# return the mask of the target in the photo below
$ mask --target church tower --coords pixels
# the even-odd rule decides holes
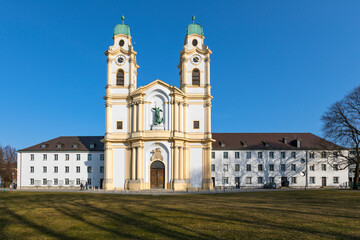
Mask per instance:
[[[126,141],[128,134],[132,127],[130,120],[130,116],[132,108],[129,105],[129,96],[137,87],[137,70],[139,67],[136,61],[136,53],[133,49],[132,39],[130,32],[130,27],[124,23],[125,18],[122,15],[122,23],[115,26],[113,33],[113,38],[114,42],[105,53],[107,57],[107,80],[105,102],[106,113],[105,136],[104,140],[105,150],[105,189],[113,189],[113,179],[114,172],[113,170],[114,164],[113,160],[116,154],[124,161],[123,157],[125,153]],[[125,174],[120,172],[118,174],[124,175]],[[123,180],[124,176],[121,177]]]
[[[203,27],[199,24],[195,24],[195,15],[192,18],[192,23],[188,25],[183,48],[180,52],[180,63],[178,67],[180,70],[180,87],[186,96],[187,114],[188,118],[186,121],[188,142],[198,142],[202,147],[202,154],[203,161],[201,165],[202,169],[202,188],[212,188],[211,171],[211,153],[213,138],[212,140],[211,127],[211,100],[213,97],[211,96],[210,73],[210,56],[212,53],[210,49],[204,43],[204,36]],[[190,147],[190,166],[192,161],[196,165],[195,159],[199,154],[194,153],[199,150]],[[195,168],[190,168],[190,185],[194,180],[191,176],[195,175]]]

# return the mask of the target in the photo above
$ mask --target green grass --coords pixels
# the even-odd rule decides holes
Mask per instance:
[[[294,191],[280,192],[276,191],[228,194],[198,195],[144,196],[103,194],[69,193],[6,192],[0,192],[0,239],[113,239],[117,238],[138,239],[289,239],[360,239],[360,192],[347,190],[314,190],[312,191]]]

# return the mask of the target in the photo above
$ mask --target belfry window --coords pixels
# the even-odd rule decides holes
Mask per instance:
[[[192,85],[195,85],[200,86],[200,73],[199,69],[193,69],[192,74]]]
[[[124,71],[121,69],[119,69],[118,73],[117,71],[116,84],[118,86],[124,86]]]

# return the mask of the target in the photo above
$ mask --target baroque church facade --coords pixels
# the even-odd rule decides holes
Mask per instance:
[[[132,190],[147,189],[154,187],[178,190],[194,187],[199,188],[211,188],[211,149],[213,140],[211,133],[211,108],[210,59],[211,51],[204,43],[204,36],[202,26],[193,22],[187,28],[184,46],[180,54],[180,62],[178,66],[180,70],[180,88],[168,84],[160,80],[156,80],[145,86],[137,87],[137,72],[138,68],[135,51],[133,47],[129,26],[125,24],[123,18],[123,22],[115,27],[113,37],[114,43],[105,53],[107,57],[107,80],[105,101],[106,119],[104,143],[105,159],[105,189],[128,189]]]
[[[133,47],[129,26],[125,24],[123,19],[123,23],[115,26],[113,34],[113,45],[104,53],[107,57],[107,76],[105,102],[105,136],[64,136],[52,139],[18,151],[17,184],[19,188],[77,188],[82,184],[95,188],[116,190],[172,189],[178,191],[234,187],[259,188],[266,184],[274,184],[285,187],[348,187],[349,173],[343,166],[328,163],[338,159],[334,152],[338,146],[310,133],[212,133],[211,124],[211,108],[210,59],[211,51],[204,43],[203,27],[194,22],[188,25],[178,67],[180,72],[179,87],[170,85],[160,80],[156,80],[144,86],[137,87],[137,66],[136,52]]]

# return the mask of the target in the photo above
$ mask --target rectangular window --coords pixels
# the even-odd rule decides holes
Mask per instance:
[[[258,152],[258,158],[261,159],[263,158],[263,153],[262,152]]]
[[[200,121],[193,121],[193,129],[200,129]]]
[[[246,166],[246,170],[249,171],[251,171],[251,164],[247,164]]]
[[[65,166],[65,173],[69,173],[69,166]]]
[[[284,159],[286,158],[286,152],[281,152],[281,158]]]
[[[100,154],[100,160],[103,161],[104,161],[104,154]]]
[[[247,152],[246,154],[246,158],[249,159],[251,159],[251,152]]]
[[[338,164],[334,164],[333,167],[333,171],[338,171]]]
[[[58,166],[54,166],[54,173],[58,173]]]
[[[222,165],[224,166],[223,170],[226,171],[228,171],[228,164],[226,164]]]
[[[309,154],[309,158],[312,159],[316,158],[315,157],[315,153],[314,152],[310,152]]]
[[[30,169],[30,173],[34,173],[34,166],[31,166]]]
[[[246,177],[246,184],[252,184],[252,177]]]
[[[339,154],[339,152],[334,152],[333,155],[335,158],[338,158]]]
[[[258,164],[258,171],[263,171],[263,165],[262,164]]]
[[[294,184],[298,183],[297,182],[297,178],[296,177],[292,177],[291,179],[291,183]]]
[[[90,144],[90,149],[94,149],[95,148],[95,144],[93,143]]]
[[[270,164],[269,167],[269,171],[274,171],[274,164]]]
[[[239,152],[235,152],[235,159],[239,159],[240,157],[240,153]]]
[[[54,185],[58,185],[58,179],[56,178],[54,178]]]
[[[43,173],[47,173],[47,167],[45,166],[43,166]]]
[[[80,159],[80,154],[76,154],[76,160],[79,161]]]
[[[274,152],[269,152],[269,158],[274,159]]]
[[[43,178],[43,185],[47,185],[47,179],[45,178]]]
[[[310,171],[315,171],[315,165],[310,165]]]
[[[212,159],[215,159],[215,152],[212,152]]]
[[[30,160],[33,161],[34,159],[34,154],[31,154],[30,156]]]
[[[123,128],[123,121],[117,121],[117,128],[118,130],[122,130]]]
[[[80,166],[76,166],[76,173],[80,173]]]
[[[80,185],[80,178],[76,178],[76,185]]]
[[[310,177],[310,178],[309,181],[310,179],[310,184],[315,184],[315,177]]]
[[[322,171],[326,171],[326,164],[323,164],[321,165]]]
[[[338,184],[339,182],[339,177],[333,177],[333,182],[334,184]]]
[[[43,154],[43,160],[46,161],[47,159],[47,154]]]
[[[91,181],[92,182],[91,178],[88,178],[87,181],[88,185],[91,185]]]
[[[65,160],[69,160],[69,154],[66,154],[65,156]]]
[[[65,178],[65,185],[69,185],[69,179],[67,178]]]
[[[223,184],[228,184],[228,177],[224,177],[223,180]]]
[[[228,159],[228,152],[223,152],[223,157],[224,159]]]
[[[215,164],[212,164],[211,167],[211,171],[213,171],[214,173],[215,169]]]
[[[88,161],[91,161],[92,159],[92,154],[88,154]]]
[[[57,161],[58,159],[58,154],[54,154],[54,160]]]
[[[236,186],[238,184],[240,184],[240,177],[235,177],[235,182]]]
[[[281,171],[286,171],[286,165],[285,164],[281,164],[280,167],[281,167]]]
[[[32,177],[30,180],[30,185],[34,185],[34,179]]]
[[[87,172],[90,173],[92,172],[92,167],[90,166],[87,167]]]
[[[275,177],[270,177],[269,179],[270,183],[275,183]]]
[[[296,152],[291,152],[291,158],[296,158]]]
[[[263,177],[258,177],[258,184],[263,184]]]
[[[104,166],[100,166],[100,173],[104,173]]]
[[[240,171],[240,164],[235,164],[235,171]]]
[[[327,154],[324,150],[321,154],[321,158],[326,158],[327,156]]]
[[[296,164],[291,164],[291,171],[296,171]]]

